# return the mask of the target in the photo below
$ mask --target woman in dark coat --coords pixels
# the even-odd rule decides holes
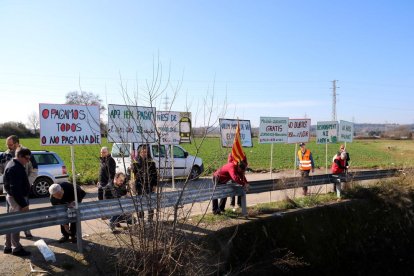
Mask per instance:
[[[147,145],[142,145],[139,149],[137,159],[132,163],[131,168],[133,174],[135,179],[134,184],[135,191],[137,195],[145,196],[148,201],[148,221],[152,221],[154,212],[151,205],[151,199],[150,195],[155,192],[156,187],[158,183],[158,173],[155,162],[151,158],[148,154],[148,150]],[[138,213],[139,218],[144,218],[144,212],[142,211]]]

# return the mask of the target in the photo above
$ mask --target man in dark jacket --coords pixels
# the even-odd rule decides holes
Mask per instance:
[[[108,183],[112,183],[114,179],[116,170],[116,164],[115,160],[111,156],[107,147],[102,147],[100,151],[100,167],[98,185],[98,199],[100,200],[104,199],[104,193],[109,193],[108,197],[112,193],[106,189],[106,187]]]
[[[52,206],[53,205],[67,204],[68,208],[73,208],[75,205],[75,200],[74,189],[73,184],[68,182],[64,182],[59,184],[52,184],[49,188],[50,198]],[[70,236],[72,243],[77,243],[76,234],[76,222],[71,222],[73,223],[61,225],[61,230],[62,236],[59,240],[59,244],[68,241]],[[77,200],[79,204],[87,193],[78,186],[76,187],[77,193]]]
[[[129,188],[128,190],[125,174],[121,172],[117,172],[115,175],[113,183],[107,184],[107,189],[111,192],[110,196],[107,192],[105,199],[120,198],[125,197],[128,193]],[[110,224],[109,225],[113,233],[116,233],[115,227],[121,227],[120,222],[125,222],[128,224],[132,224],[133,220],[132,216],[133,215],[124,213],[124,214],[112,216],[110,220]]]
[[[138,150],[138,156],[136,160],[131,164],[131,170],[134,175],[135,179],[135,190],[136,194],[145,196],[148,200],[148,221],[152,221],[154,212],[151,207],[151,199],[150,195],[154,192],[156,187],[158,183],[158,173],[155,162],[148,156],[148,150],[147,145],[142,145]],[[138,212],[138,217],[143,218],[144,216],[144,212]]]
[[[22,148],[16,151],[16,157],[8,163],[5,169],[4,180],[4,188],[7,193],[6,200],[10,207],[9,210],[10,213],[17,212],[24,212],[28,210],[28,198],[30,190],[30,184],[26,173],[25,166],[30,160],[31,152],[28,148]],[[6,234],[6,239],[4,249],[4,254],[11,254],[18,256],[27,256],[31,254],[30,252],[26,251],[20,243],[20,239],[19,232]]]

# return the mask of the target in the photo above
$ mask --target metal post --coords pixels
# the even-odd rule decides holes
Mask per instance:
[[[247,217],[248,213],[247,215],[247,206],[246,193],[244,189],[243,188],[243,193],[241,197],[242,213],[243,216]]]

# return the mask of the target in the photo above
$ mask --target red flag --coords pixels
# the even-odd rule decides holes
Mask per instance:
[[[234,161],[239,162],[246,159],[245,153],[243,151],[241,141],[240,130],[240,126],[238,121],[237,125],[236,132],[233,143],[232,150],[231,155],[232,153],[233,159]]]

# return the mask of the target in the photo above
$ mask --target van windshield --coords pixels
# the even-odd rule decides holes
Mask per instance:
[[[111,153],[112,157],[116,158],[123,157],[129,157],[130,155],[130,153],[129,149],[130,145],[128,144],[124,144],[114,143],[112,147],[112,151]]]

